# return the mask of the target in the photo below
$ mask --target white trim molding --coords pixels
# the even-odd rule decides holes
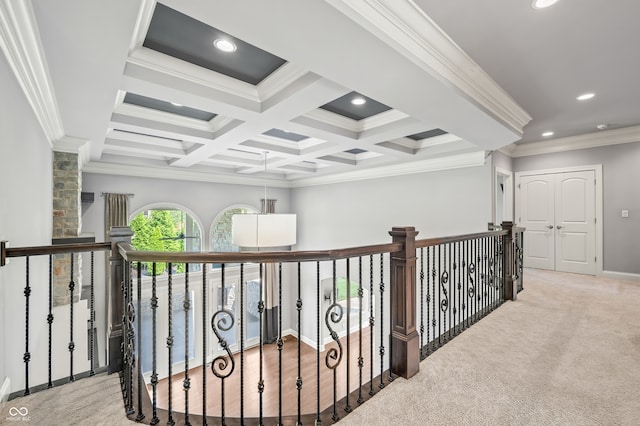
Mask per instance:
[[[51,146],[63,137],[65,133],[49,71],[40,36],[31,0],[0,1],[0,47],[3,51],[11,68],[17,79],[41,126]]]
[[[522,135],[524,126],[533,118],[520,106],[472,59],[412,0],[401,1],[395,0],[326,0],[334,7],[392,47],[426,71],[456,88],[481,107],[518,134]]]
[[[314,186],[413,174],[484,165],[486,160],[485,150],[472,152],[398,164],[376,167],[329,175],[291,180],[269,180],[267,184],[271,187],[291,188]],[[86,173],[131,176],[190,181],[258,186],[264,186],[265,179],[243,176],[219,174],[188,170],[181,168],[145,166],[139,165],[126,165],[113,163],[90,161],[84,165],[82,171]]]
[[[425,160],[372,168],[324,176],[300,179],[291,182],[291,187],[303,187],[348,182],[420,173],[476,166],[481,166],[485,164],[485,151],[477,151],[469,153],[449,156]]]
[[[602,131],[579,135],[536,142],[521,144],[511,144],[500,149],[501,152],[511,157],[519,157],[564,152],[574,150],[591,148],[635,142],[640,142],[640,126],[633,126],[624,128]]]
[[[602,274],[603,277],[608,278],[620,280],[633,281],[640,282],[640,274],[628,273],[613,271],[603,271]]]
[[[4,380],[2,385],[0,388],[0,413],[6,402],[7,402],[10,395],[10,379],[7,375]]]

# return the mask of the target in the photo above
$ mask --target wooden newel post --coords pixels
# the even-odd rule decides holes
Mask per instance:
[[[108,308],[108,365],[107,370],[109,374],[121,371],[123,362],[121,347],[123,343],[123,323],[124,309],[123,288],[125,276],[124,270],[125,262],[118,250],[117,244],[121,242],[131,243],[131,238],[133,233],[130,227],[112,227],[109,233],[111,243],[110,270],[107,294]]]
[[[502,224],[502,228],[508,232],[503,238],[502,244],[503,248],[503,259],[504,291],[504,299],[515,301],[517,297],[517,287],[516,289],[517,282],[513,279],[514,275],[515,261],[515,256],[513,240],[514,236],[513,231],[513,222],[505,221]]]
[[[390,233],[394,243],[403,243],[402,251],[391,253],[391,343],[392,347],[390,365],[391,370],[394,374],[408,379],[418,373],[420,359],[419,336],[416,329],[417,318],[416,309],[416,267],[415,238],[418,233],[414,227],[393,227]]]

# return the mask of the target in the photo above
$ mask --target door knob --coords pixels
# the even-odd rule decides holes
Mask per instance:
[[[559,225],[555,227],[558,229],[558,230],[562,228],[563,227]]]
[[[549,229],[553,229],[553,225],[548,225],[547,228]]]

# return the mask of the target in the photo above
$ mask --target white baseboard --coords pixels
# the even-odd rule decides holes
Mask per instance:
[[[602,274],[603,277],[617,279],[633,281],[640,281],[640,274],[625,273],[621,272],[611,271],[603,271]]]
[[[10,378],[6,377],[0,389],[0,412],[4,406],[4,405],[8,400],[10,393]]]

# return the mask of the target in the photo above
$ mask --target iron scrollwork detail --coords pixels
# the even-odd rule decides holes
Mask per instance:
[[[330,332],[330,336],[336,343],[338,347],[337,348],[333,347],[328,350],[324,360],[327,367],[332,370],[336,369],[340,363],[343,355],[343,350],[337,332],[331,327],[331,323],[336,324],[342,320],[343,314],[343,309],[341,305],[335,302],[329,306],[325,314],[325,323]]]
[[[215,313],[212,317],[211,322],[212,329],[217,338],[220,345],[226,352],[228,356],[219,355],[212,361],[211,368],[213,374],[220,379],[224,379],[228,377],[233,373],[235,366],[235,362],[230,349],[226,340],[220,333],[231,330],[235,321],[232,311],[224,308]]]

